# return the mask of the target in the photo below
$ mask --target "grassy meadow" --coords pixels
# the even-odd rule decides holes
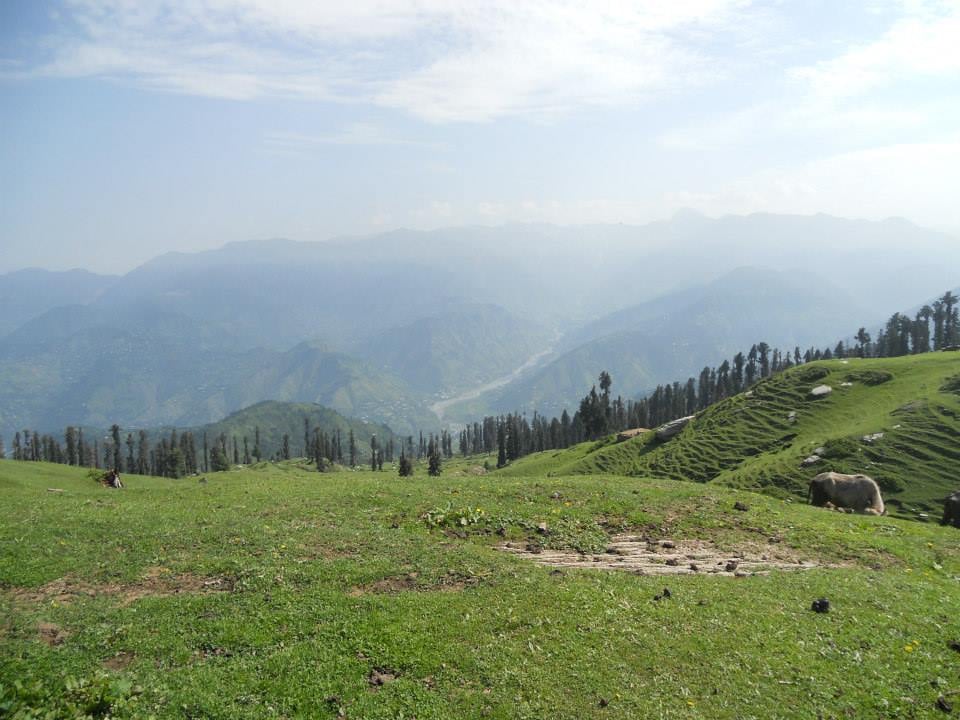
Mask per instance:
[[[841,514],[718,484],[607,475],[549,476],[479,474],[483,458],[447,463],[440,478],[354,471],[320,474],[294,461],[177,480],[128,476],[125,491],[104,490],[77,468],[0,460],[0,717],[315,718],[761,718],[934,717],[938,701],[960,707],[960,653],[949,644],[960,639],[960,531],[931,523]],[[723,550],[783,548],[823,564],[821,568],[743,577],[641,575],[589,569],[550,568],[496,549],[502,542],[601,553],[611,537],[621,531],[659,539],[710,541]],[[811,602],[825,596],[832,605],[827,615],[810,611]]]

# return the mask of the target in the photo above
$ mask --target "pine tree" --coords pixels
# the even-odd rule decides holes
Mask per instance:
[[[357,445],[352,427],[349,431],[348,444],[350,467],[355,467],[357,459]]]
[[[497,468],[501,468],[507,465],[506,442],[506,436],[504,424],[500,422],[497,429],[497,439],[498,451]]]
[[[442,471],[442,463],[440,450],[438,446],[434,443],[429,454],[428,469],[428,475],[435,477],[440,476]]]
[[[409,457],[401,450],[399,461],[399,466],[398,468],[399,476],[404,477],[413,476],[413,465]]]
[[[255,435],[254,444],[253,455],[257,462],[261,462],[262,454],[260,440],[260,431],[259,426],[255,426]]]
[[[120,470],[121,468],[121,452],[120,427],[116,424],[111,425],[111,440],[112,444],[111,453],[112,465],[113,469]],[[108,465],[110,461],[105,457],[105,461]]]
[[[128,452],[126,468],[126,472],[134,474],[136,466],[134,454],[134,448],[135,442],[132,433],[128,433],[125,443],[127,446]]]
[[[149,458],[150,454],[149,443],[147,433],[143,430],[139,430],[138,454],[137,465],[137,472],[142,475],[147,475],[149,467]]]
[[[0,435],[0,460],[6,459],[6,451],[3,440],[2,435]]]
[[[67,459],[67,464],[75,466],[79,464],[79,456],[77,444],[77,439],[76,428],[72,426],[67,426],[65,433],[65,440]]]

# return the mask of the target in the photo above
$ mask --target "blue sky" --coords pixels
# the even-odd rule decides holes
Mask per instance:
[[[64,3],[0,2],[0,272],[28,266],[124,271],[164,251],[217,247],[228,241],[281,236],[310,241],[401,227],[432,228],[461,224],[647,222],[689,206],[710,215],[756,212],[828,213],[869,219],[900,215],[932,228],[960,230],[960,0],[750,2],[746,0],[691,0],[623,2],[456,2],[376,0],[341,3],[288,0],[73,0]]]

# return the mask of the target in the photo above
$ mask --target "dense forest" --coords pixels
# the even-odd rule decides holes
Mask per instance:
[[[861,326],[851,343],[838,342],[834,347],[782,350],[762,341],[714,367],[704,367],[697,377],[658,386],[645,397],[633,400],[611,395],[613,379],[605,370],[580,404],[572,416],[565,410],[560,417],[547,418],[535,412],[531,418],[519,413],[486,417],[463,428],[459,433],[458,452],[464,456],[497,453],[497,468],[533,452],[564,448],[632,428],[650,428],[701,411],[712,404],[743,391],[771,375],[808,362],[838,358],[894,357],[960,347],[960,301],[950,290],[929,305],[925,305],[913,316],[895,312],[874,338]],[[14,460],[42,461],[174,478],[268,460],[289,460],[295,453],[289,433],[283,434],[281,448],[266,459],[261,449],[260,427],[255,427],[253,437],[233,435],[170,431],[152,442],[146,430],[125,433],[115,424],[107,436],[90,441],[79,427],[66,427],[62,439],[27,429],[14,435],[11,455]],[[398,459],[401,476],[412,473],[412,459],[428,459],[430,475],[440,475],[442,459],[454,457],[454,435],[448,430],[382,441],[373,436],[364,454],[375,471]],[[336,465],[357,466],[361,453],[352,428],[345,437],[340,430],[327,432],[304,419],[302,442],[296,447],[323,472]],[[0,436],[0,459],[7,455]]]

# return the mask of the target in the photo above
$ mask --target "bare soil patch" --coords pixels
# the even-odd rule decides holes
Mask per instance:
[[[789,571],[831,566],[783,545],[767,546],[756,543],[742,543],[722,549],[705,540],[653,540],[633,535],[620,535],[614,537],[604,553],[580,553],[573,551],[545,549],[535,544],[505,543],[498,548],[515,555],[528,558],[541,565],[571,568],[589,568],[626,571],[644,575],[694,575],[699,574],[738,577],[768,573],[775,570]]]
[[[107,659],[102,663],[105,668],[110,670],[119,671],[124,670],[132,664],[136,657],[134,653],[122,651]]]
[[[39,622],[37,626],[38,633],[41,641],[51,647],[60,646],[67,638],[70,634],[59,626],[55,624],[46,622]]]
[[[69,576],[57,579],[37,588],[13,588],[5,591],[15,603],[24,604],[70,603],[80,598],[110,597],[117,600],[120,606],[125,606],[139,599],[147,597],[167,597],[182,594],[205,594],[215,592],[228,592],[233,590],[233,580],[225,577],[203,577],[188,573],[174,574],[164,569],[155,567],[147,570],[139,581],[130,583],[93,583]]]

